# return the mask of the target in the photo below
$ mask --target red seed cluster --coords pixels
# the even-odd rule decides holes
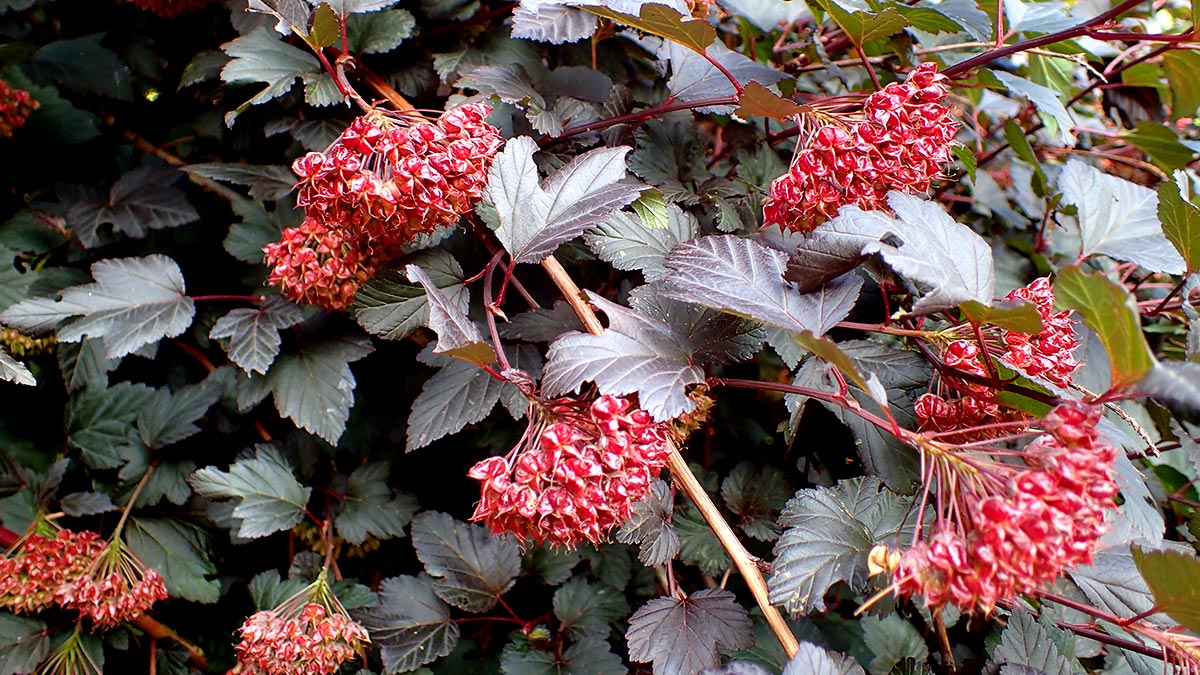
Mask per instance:
[[[1101,407],[1072,403],[1057,406],[1041,423],[1045,432],[1019,452],[1023,465],[975,460],[970,466],[983,475],[958,475],[955,509],[941,510],[929,537],[903,553],[893,577],[899,594],[923,596],[930,607],[951,603],[970,611],[991,612],[997,603],[1034,590],[1058,577],[1065,568],[1089,564],[1103,532],[1106,512],[1114,507],[1118,489],[1112,474],[1118,451],[1100,437],[1096,429],[1102,412]],[[941,466],[961,466],[949,461]],[[944,485],[950,477],[941,476]]]
[[[369,634],[362,626],[351,619],[344,611],[330,611],[320,604],[310,602],[302,605],[294,616],[289,616],[283,608],[260,611],[249,617],[241,627],[242,640],[235,649],[242,672],[252,675],[322,675],[336,672],[342,664],[354,658],[370,643]]]
[[[30,114],[40,106],[39,102],[32,98],[29,92],[24,90],[13,88],[3,81],[0,81],[0,137],[11,137],[16,129],[24,125]]]
[[[545,420],[533,420],[524,440],[507,457],[492,457],[476,464],[467,475],[483,483],[481,497],[472,519],[485,522],[495,533],[511,533],[521,541],[530,540],[568,547],[587,541],[598,545],[610,529],[629,520],[633,503],[643,496],[664,467],[671,449],[665,426],[655,422],[649,414],[624,398],[603,395],[589,405],[584,401],[569,398],[548,403],[541,414]]]
[[[788,171],[773,182],[764,209],[764,224],[805,232],[834,217],[843,205],[856,205],[865,210],[887,210],[886,194],[892,190],[920,194],[928,190],[933,179],[939,177],[950,155],[949,148],[959,126],[944,103],[948,90],[934,63],[923,63],[902,83],[892,83],[865,98],[861,118],[837,118],[821,126],[805,139]]]
[[[197,11],[219,0],[127,0],[142,9],[153,13],[161,18],[172,18],[180,15]]]
[[[269,283],[279,285],[287,298],[334,309],[343,309],[373,271],[398,255],[416,236],[455,223],[481,199],[492,159],[503,142],[498,130],[484,120],[491,108],[482,104],[467,104],[444,113],[435,123],[392,118],[379,111],[356,119],[325,152],[312,152],[294,162],[293,169],[300,179],[297,185],[297,205],[305,210],[306,219],[300,227],[286,230],[281,241],[263,248],[272,270]]]
[[[0,607],[16,613],[34,613],[50,607],[56,602],[55,595],[60,588],[84,575],[104,547],[104,542],[93,532],[75,532],[64,529],[52,537],[35,534],[28,535],[6,558],[0,558]]]
[[[986,342],[982,347],[973,339],[952,340],[942,351],[941,357],[944,363],[961,371],[981,377],[989,376],[982,349],[987,349],[990,355],[1030,376],[1043,378],[1061,387],[1070,386],[1072,373],[1080,366],[1073,355],[1078,343],[1072,323],[1073,310],[1055,311],[1053,291],[1048,278],[1042,277],[1022,288],[1015,289],[1004,298],[1009,301],[1024,300],[1034,304],[1041,318],[1042,328],[1036,336],[1008,330],[998,329],[985,336]],[[973,427],[1028,418],[1021,412],[1003,408],[995,403],[995,391],[983,385],[956,378],[942,378],[941,383],[951,390],[946,396],[932,393],[923,394],[915,403],[915,412],[921,429],[942,432],[963,431],[954,438],[959,441],[976,440],[1010,432],[1012,428],[972,431]]]
[[[114,539],[108,543],[91,564],[86,573],[74,581],[59,588],[55,599],[66,608],[78,610],[83,616],[90,617],[98,630],[113,628],[142,614],[158,601],[167,599],[168,595],[163,578],[157,570],[145,567],[127,548],[122,540]]]

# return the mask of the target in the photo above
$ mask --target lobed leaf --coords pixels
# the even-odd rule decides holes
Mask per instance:
[[[221,585],[217,575],[217,568],[208,558],[209,535],[205,530],[193,524],[175,519],[131,518],[124,535],[131,550],[147,567],[155,569],[160,573],[171,596],[202,603],[216,603],[220,596]]]
[[[1200,560],[1194,555],[1172,550],[1146,550],[1136,545],[1130,547],[1134,563],[1153,595],[1155,607],[1192,632],[1200,632],[1200,600],[1195,591],[1200,585]]]
[[[104,243],[98,231],[102,225],[111,225],[114,232],[134,238],[145,238],[150,231],[175,227],[199,220],[199,214],[188,201],[183,191],[174,185],[181,176],[176,169],[151,165],[137,168],[121,176],[112,186],[107,196],[84,199],[72,205],[67,214],[67,219],[84,247],[93,248]]]
[[[734,650],[745,649],[754,644],[753,624],[745,611],[730,592],[722,589],[702,589],[685,598],[663,597],[649,601],[631,616],[626,634],[630,660],[637,662],[652,662],[654,675],[694,675],[705,668],[716,666],[720,663],[718,647]]]
[[[49,631],[45,623],[34,618],[18,616],[5,611],[0,613],[0,672],[9,673],[13,675],[29,675],[35,672],[49,652],[50,646]]]
[[[1191,193],[1189,179],[1181,172],[1175,172],[1173,181],[1163,181],[1159,188],[1157,214],[1164,235],[1184,260],[1186,273],[1190,275],[1200,269],[1200,206],[1193,202],[1194,197]]]
[[[385,673],[407,673],[450,653],[459,640],[459,626],[452,620],[450,608],[434,593],[433,578],[422,573],[419,577],[399,576],[386,579],[380,585],[378,606],[358,613],[358,617],[370,634],[372,642],[380,645]]]
[[[339,535],[351,544],[361,545],[370,537],[381,539],[403,536],[403,531],[419,508],[416,498],[406,493],[395,495],[387,482],[391,464],[387,462],[372,462],[358,467],[348,476],[344,497],[334,515],[334,523]]]
[[[630,520],[621,526],[615,536],[617,541],[628,544],[635,544],[639,546],[638,558],[644,565],[653,566],[666,564],[679,553],[680,545],[679,537],[671,523],[674,509],[672,488],[664,481],[656,478],[651,484],[645,496],[633,504]]]
[[[457,305],[446,296],[424,270],[412,263],[405,266],[407,279],[421,285],[425,292],[429,315],[428,325],[438,336],[438,342],[434,352],[483,366],[496,361],[496,354],[491,344],[485,341],[476,326]]]
[[[1132,297],[1124,287],[1113,282],[1100,273],[1086,274],[1077,266],[1069,266],[1060,270],[1053,286],[1057,306],[1076,310],[1087,326],[1095,332],[1107,352],[1111,369],[1111,387],[1116,390],[1124,389],[1139,382],[1156,364],[1142,331],[1138,311]]]
[[[267,296],[256,307],[233,309],[215,322],[209,332],[209,337],[213,339],[228,339],[226,351],[231,361],[247,373],[266,374],[279,354],[281,342],[280,331],[300,323],[304,319],[301,308],[277,296]]]
[[[602,582],[590,583],[581,577],[575,577],[555,591],[552,604],[555,617],[560,621],[560,628],[575,640],[581,640],[591,637],[603,640],[609,635],[613,623],[627,615],[629,611],[629,607],[620,591]]]
[[[215,499],[230,499],[236,502],[232,515],[236,523],[236,535],[245,538],[256,538],[293,527],[303,519],[312,490],[298,482],[289,463],[272,445],[258,445],[251,455],[235,461],[227,472],[211,467],[198,470],[189,478],[189,482],[199,495]]]
[[[425,511],[412,520],[411,538],[418,557],[425,566],[426,571],[435,578],[433,588],[437,596],[462,609],[473,612],[483,612],[492,608],[512,585],[520,571],[519,549],[513,541],[496,537],[480,526],[463,523],[444,513]]]

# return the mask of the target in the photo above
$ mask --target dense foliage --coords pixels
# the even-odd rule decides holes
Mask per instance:
[[[1195,1],[944,0],[0,0],[0,535],[0,675],[225,672],[271,675],[343,673],[655,675],[1200,672],[1200,308],[1195,307],[1200,267],[1200,58]]]

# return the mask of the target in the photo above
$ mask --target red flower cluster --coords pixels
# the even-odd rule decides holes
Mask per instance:
[[[208,5],[213,4],[219,0],[127,0],[133,4],[144,10],[149,11],[162,18],[172,18],[187,13],[197,11]]]
[[[503,142],[498,130],[483,120],[491,109],[484,104],[468,104],[446,112],[434,123],[393,119],[378,111],[355,120],[324,153],[312,152],[294,162],[293,171],[301,178],[297,186],[297,205],[305,209],[306,219],[300,227],[286,230],[281,241],[263,248],[272,271],[268,283],[279,285],[285,297],[333,309],[344,309],[363,282],[417,236],[454,223],[482,198],[491,161]]]
[[[332,612],[321,604],[307,601],[289,615],[286,603],[277,609],[260,611],[248,618],[241,627],[242,641],[234,648],[243,672],[253,675],[322,675],[336,672],[342,664],[358,655],[370,641],[368,631],[351,619],[338,604]]]
[[[55,599],[65,607],[78,610],[82,615],[90,617],[98,629],[113,628],[142,614],[156,602],[169,597],[163,578],[157,570],[145,567],[128,549],[120,537],[110,541],[97,555],[84,574],[74,581],[59,588]]]
[[[32,98],[28,91],[13,88],[0,79],[0,137],[11,137],[16,129],[24,125],[30,114],[40,106],[39,102]]]
[[[1118,451],[1099,437],[1096,428],[1102,413],[1101,407],[1070,403],[1058,406],[1041,422],[1044,432],[1018,453],[1024,465],[998,462],[978,455],[945,458],[937,464],[956,476],[938,475],[941,486],[955,484],[953,508],[941,507],[930,537],[904,552],[894,573],[895,587],[901,595],[922,595],[930,607],[952,603],[964,609],[989,613],[999,601],[1032,592],[1058,577],[1064,569],[1089,563],[1103,532],[1106,511],[1114,507],[1118,489],[1111,472]]]
[[[980,377],[988,377],[982,349],[987,349],[990,355],[1030,376],[1043,378],[1061,387],[1070,386],[1072,373],[1080,366],[1072,355],[1078,343],[1072,324],[1072,310],[1055,311],[1053,291],[1048,278],[1042,277],[1022,288],[1015,289],[1004,298],[1009,301],[1025,300],[1035,304],[1043,325],[1037,336],[1001,329],[992,332],[983,346],[973,340],[961,339],[950,342],[942,351],[941,358],[949,366]],[[942,382],[954,390],[954,395],[947,397],[931,393],[924,394],[915,401],[915,411],[921,429],[943,432],[963,430],[956,440],[976,440],[1009,431],[1004,429],[974,433],[970,429],[981,425],[1020,420],[1029,417],[1018,411],[1005,409],[995,403],[995,392],[986,386],[954,378],[943,378]],[[964,325],[951,330],[969,329]]]
[[[865,210],[887,210],[886,195],[891,189],[914,194],[926,192],[949,158],[949,147],[959,127],[944,102],[948,92],[944,77],[938,73],[936,64],[930,62],[919,65],[903,83],[892,83],[864,98],[862,118],[838,119],[820,127],[805,140],[787,172],[772,183],[769,198],[764,206],[764,224],[805,232],[834,217],[843,205],[856,205]]]
[[[602,396],[590,404],[578,399],[559,399],[530,412],[531,424],[520,444],[506,457],[493,457],[477,463],[467,475],[482,482],[482,496],[471,520],[484,521],[494,533],[512,532],[520,541],[531,540],[569,547],[585,541],[600,544],[610,529],[629,520],[633,503],[643,496],[664,467],[671,449],[666,427],[654,422],[650,415],[625,398]]]
[[[87,531],[78,533],[63,528],[53,538],[33,533],[23,539],[8,557],[0,558],[0,607],[18,613],[35,613],[55,604],[55,594],[62,587],[73,582],[86,573],[95,559],[104,548],[104,542],[93,532]]]

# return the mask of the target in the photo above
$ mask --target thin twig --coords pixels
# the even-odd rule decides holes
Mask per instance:
[[[667,461],[673,480],[696,506],[721,542],[749,587],[758,605],[789,658],[798,653],[799,645],[783,617],[770,601],[767,585],[755,558],[748,553],[676,448],[673,447]],[[594,335],[601,335],[605,329],[589,305],[583,299],[581,291],[554,256],[550,256],[543,263],[543,267],[562,292],[588,331]]]

